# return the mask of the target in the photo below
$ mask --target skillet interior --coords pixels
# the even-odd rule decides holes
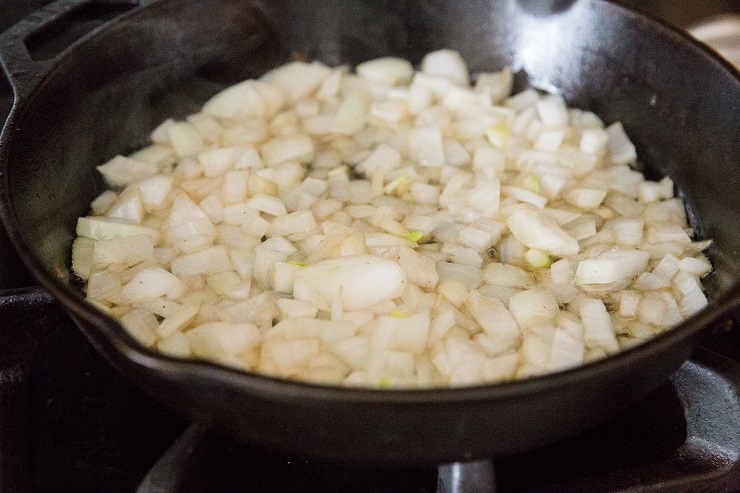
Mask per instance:
[[[733,118],[740,113],[740,81],[720,62],[673,31],[612,3],[585,0],[548,3],[508,0],[457,2],[356,0],[337,2],[287,0],[261,3],[236,0],[189,1],[155,0],[73,46],[43,77],[37,89],[19,101],[3,136],[0,158],[3,168],[3,218],[22,257],[41,282],[70,308],[86,335],[120,370],[161,401],[232,436],[285,450],[350,460],[406,463],[434,463],[513,453],[549,443],[610,418],[664,381],[689,355],[702,335],[701,328],[721,310],[716,306],[648,344],[580,369],[511,384],[441,391],[367,391],[296,384],[227,370],[208,364],[175,361],[140,349],[116,323],[84,304],[79,289],[70,283],[67,259],[76,221],[104,186],[94,167],[107,159],[143,144],[150,130],[164,118],[185,116],[220,88],[285,62],[293,52],[331,64],[350,63],[392,53],[418,62],[424,53],[443,46],[460,50],[473,70],[492,70],[508,65],[521,72],[520,84],[561,92],[572,105],[595,111],[607,121],[621,120],[638,146],[638,152],[651,174],[672,176],[686,199],[696,231],[716,241],[710,252],[716,268],[708,283],[714,299],[728,292],[739,278],[740,210],[736,156],[740,155],[740,127]]]

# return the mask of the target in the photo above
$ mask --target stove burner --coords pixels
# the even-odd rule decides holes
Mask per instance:
[[[193,471],[202,472],[204,467],[198,460],[206,455],[204,442],[207,431],[195,423],[186,430],[162,456],[148,473],[137,489],[135,493],[164,493],[185,491],[185,484],[192,484],[187,477],[188,473]],[[439,466],[436,493],[495,493],[493,462],[486,460],[472,462],[448,464]],[[376,493],[391,492],[399,492],[395,489],[380,488]],[[419,493],[423,493],[428,490],[417,488],[411,488]]]

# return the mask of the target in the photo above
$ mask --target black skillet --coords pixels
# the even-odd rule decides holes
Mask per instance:
[[[0,144],[2,218],[18,251],[32,273],[70,312],[89,339],[121,372],[160,401],[192,419],[238,439],[290,452],[347,460],[404,464],[449,462],[508,454],[541,446],[576,433],[612,417],[664,382],[690,355],[707,332],[740,304],[740,167],[740,79],[729,66],[679,32],[613,2],[590,0],[540,2],[520,0],[475,0],[463,2],[350,0],[340,1],[151,0],[138,4],[117,0],[65,0],[54,3],[13,27],[0,40],[1,60],[17,96]],[[710,252],[716,270],[707,281],[711,305],[679,327],[641,346],[581,368],[524,381],[451,390],[386,391],[338,388],[283,381],[205,363],[172,359],[139,347],[117,323],[85,303],[78,287],[69,279],[68,256],[77,216],[86,215],[90,201],[104,188],[94,166],[144,143],[149,131],[165,117],[184,117],[224,85],[259,74],[296,54],[330,64],[353,63],[381,55],[399,55],[417,62],[424,53],[443,46],[459,50],[474,70],[494,70],[510,64],[520,74],[519,83],[562,93],[571,104],[594,111],[607,121],[621,120],[637,144],[639,154],[653,176],[671,175],[684,197],[697,235],[715,240]]]

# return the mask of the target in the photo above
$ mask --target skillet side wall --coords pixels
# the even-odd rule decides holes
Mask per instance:
[[[144,142],[149,131],[166,117],[184,117],[220,88],[288,60],[291,51],[332,64],[355,62],[390,53],[418,61],[425,52],[442,47],[458,48],[474,70],[495,70],[507,64],[525,72],[534,86],[561,90],[571,103],[596,111],[608,121],[621,119],[653,173],[673,176],[695,211],[697,229],[716,240],[713,252],[717,272],[711,286],[715,294],[725,291],[736,279],[740,209],[735,157],[740,155],[740,130],[732,117],[740,113],[738,81],[684,40],[609,3],[582,0],[551,15],[527,10],[528,3],[513,0],[458,2],[289,1],[258,4],[236,0],[190,1],[159,0],[75,46],[20,108],[4,139],[8,158],[7,185],[22,255],[46,286],[70,304],[82,303],[78,288],[69,289],[67,259],[77,217],[87,213],[89,203],[104,187],[93,167],[118,153],[128,152]],[[77,305],[77,321],[94,344],[127,376],[167,405],[235,437],[283,450],[343,459],[405,464],[444,462],[517,452],[549,443],[610,418],[660,384],[688,357],[703,333],[690,321],[668,336],[607,361],[558,376],[501,386],[454,391],[422,392],[368,392],[295,385],[191,363],[180,363],[139,350],[115,323]]]

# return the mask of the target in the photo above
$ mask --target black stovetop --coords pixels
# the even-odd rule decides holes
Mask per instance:
[[[132,386],[103,360],[58,305],[44,292],[35,288],[0,290],[0,493],[49,492],[134,492],[162,456],[194,431],[187,422]],[[497,492],[740,491],[740,330],[728,327],[715,333],[703,348],[667,382],[636,407],[590,432],[531,453],[494,460]],[[437,469],[385,469],[321,462],[309,458],[285,456],[204,433],[188,456],[190,468],[160,482],[169,487],[147,491],[210,492],[270,492],[431,493],[437,491]],[[682,26],[718,12],[740,9],[737,2],[725,0],[690,1],[661,0],[631,1]],[[32,284],[0,233],[0,288],[15,288]],[[0,31],[49,0],[0,0]],[[0,122],[13,99],[8,83],[0,77]]]

